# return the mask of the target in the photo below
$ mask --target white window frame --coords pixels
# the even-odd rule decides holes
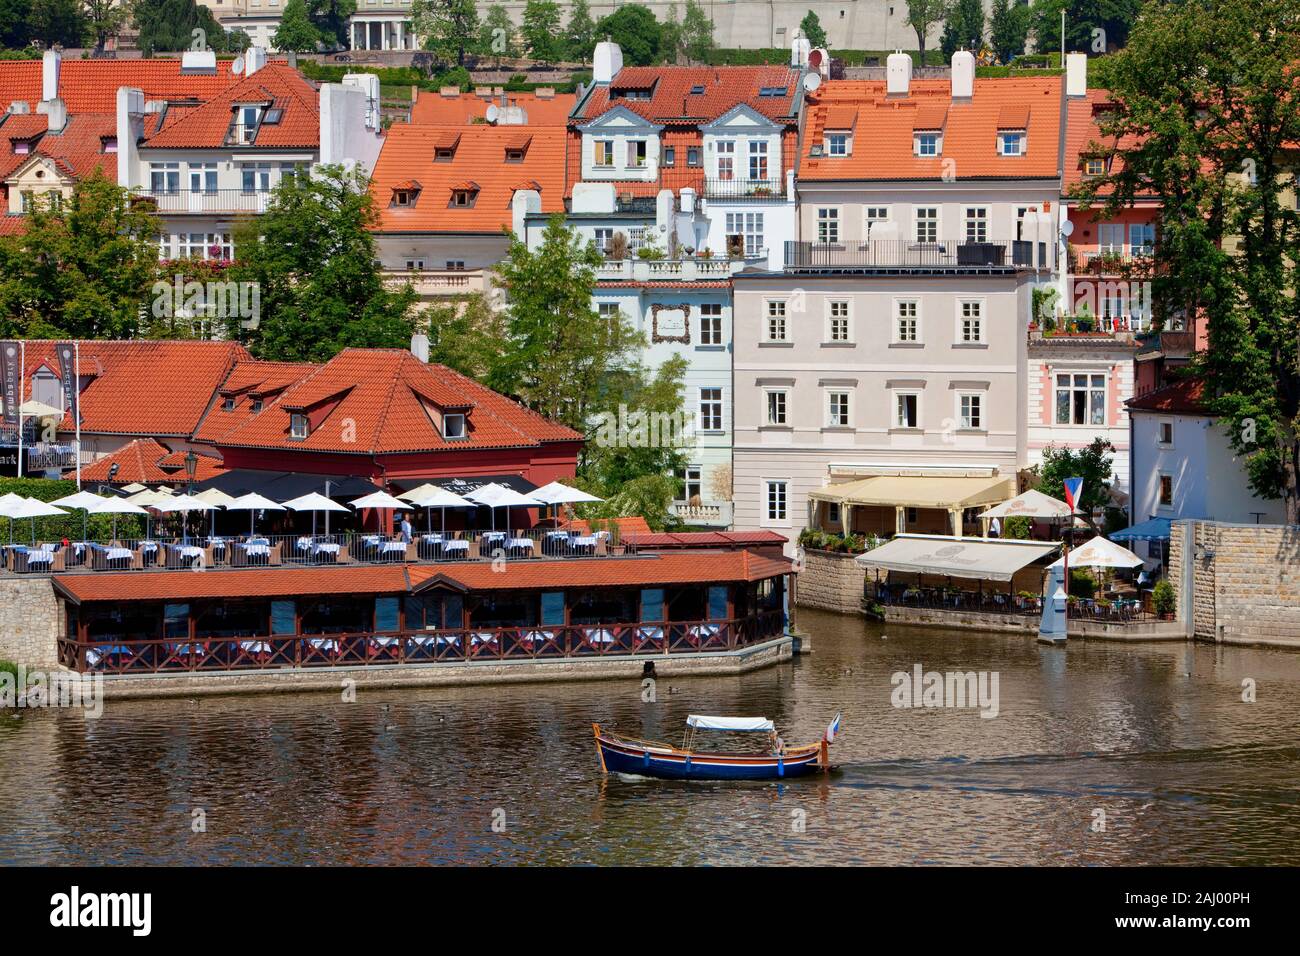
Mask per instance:
[[[1144,255],[1150,255],[1154,252],[1155,238],[1155,223],[1131,223],[1128,228],[1130,253],[1135,256]],[[1149,236],[1149,240],[1145,237]]]
[[[764,299],[763,320],[763,336],[762,341],[773,343],[786,343],[791,341],[790,337],[788,305],[788,301],[784,298],[770,298]],[[772,335],[772,322],[773,318],[779,318],[782,334],[779,338]],[[779,315],[773,313],[773,306],[779,306]]]
[[[919,244],[936,243],[940,241],[941,231],[941,211],[939,206],[918,206],[913,208],[913,233],[914,241]],[[933,236],[922,237],[921,230],[922,223],[932,227]],[[926,212],[933,213],[932,217],[923,218],[921,214]],[[932,230],[927,229],[927,234]]]
[[[596,169],[613,169],[615,165],[615,151],[616,141],[611,138],[593,138],[592,167]],[[605,161],[602,162],[602,147]]]
[[[842,131],[826,132],[825,152],[828,157],[837,158],[850,156],[850,134]]]
[[[936,158],[942,156],[943,137],[941,132],[936,130],[924,130],[914,132],[914,156],[921,158]],[[933,150],[927,152],[925,148],[929,139],[933,139]]]
[[[725,389],[720,386],[700,386],[697,390],[697,433],[719,434],[725,431]],[[716,405],[716,428],[708,420],[714,417],[712,413]],[[711,396],[706,398],[705,392],[717,392],[716,398]]]
[[[1061,427],[1087,429],[1110,427],[1110,381],[1108,372],[1094,369],[1077,369],[1056,368],[1052,369],[1052,423],[1054,427]],[[1073,422],[1074,395],[1081,387],[1087,395],[1085,403],[1085,421],[1081,423]],[[1091,422],[1092,392],[1098,390],[1102,392],[1103,421],[1097,423]],[[1059,393],[1064,389],[1070,393],[1068,422],[1059,422]],[[1084,376],[1089,383],[1085,386],[1080,386],[1074,380],[1076,376]],[[1062,376],[1068,376],[1070,381],[1068,386],[1062,386],[1057,379]],[[1102,377],[1102,382],[1100,386],[1093,385],[1092,378],[1096,376]]]
[[[1164,449],[1171,449],[1174,447],[1175,423],[1172,418],[1163,418],[1157,420],[1156,427],[1156,443],[1159,448]],[[1167,442],[1163,437],[1163,430],[1167,426],[1169,430],[1169,439]]]
[[[629,169],[643,169],[648,168],[650,159],[649,141],[643,137],[625,140],[625,166]],[[638,149],[644,149],[644,157],[637,157]]]
[[[763,420],[765,425],[776,427],[789,427],[790,410],[789,397],[790,390],[785,387],[766,387],[762,389],[763,395]],[[780,396],[780,403],[781,421],[773,421],[773,401],[776,396]]]
[[[985,243],[989,241],[990,212],[989,206],[962,206],[963,220],[963,241],[970,243]],[[972,230],[978,234],[972,236]]]
[[[724,317],[722,303],[705,303],[700,306],[699,333],[699,347],[719,347],[725,345],[724,332]],[[707,312],[704,310],[717,310]]]
[[[863,214],[863,236],[866,241],[871,241],[871,233],[875,225],[890,222],[890,208],[886,206],[865,206]],[[880,213],[884,215],[874,215]]]
[[[305,414],[297,413],[291,413],[290,418],[289,434],[292,439],[302,440],[309,437],[310,431],[309,419]]]
[[[839,244],[841,240],[841,210],[839,206],[824,206],[815,208],[815,218],[818,244],[833,245]],[[833,226],[834,238],[829,238],[829,232]]]
[[[823,341],[828,344],[839,345],[853,344],[853,300],[849,298],[826,298],[824,302],[824,322]],[[836,337],[834,323],[835,319],[843,319],[844,335],[841,339]],[[843,315],[835,316],[835,306],[844,306]]]
[[[716,145],[715,170],[717,180],[730,181],[735,180],[736,139],[720,139]],[[724,160],[726,164],[724,171]]]
[[[973,297],[964,297],[956,300],[955,305],[955,324],[954,341],[960,345],[982,345],[987,344],[987,328],[986,303],[983,298]],[[978,324],[978,336],[974,338],[966,338],[965,324],[967,317],[965,313],[968,305],[977,306],[979,311],[976,320]]]
[[[960,431],[987,431],[986,415],[987,411],[986,392],[966,389],[957,392],[955,398],[955,417]],[[962,406],[970,399],[974,400],[978,407],[976,414],[978,421],[974,423],[969,423]]]
[[[923,394],[920,389],[912,388],[899,388],[891,390],[892,421],[891,430],[916,431],[922,431]],[[899,400],[907,396],[913,396],[915,400],[915,424],[911,425],[903,424],[901,418]]]
[[[791,478],[760,478],[760,526],[788,527],[790,523],[790,494]],[[780,486],[780,495],[779,502],[782,513],[774,515],[772,508],[772,492],[776,486]]]
[[[770,178],[770,155],[769,144],[766,138],[749,139],[746,153],[747,163],[747,179],[752,182],[767,182]],[[756,167],[758,167],[758,172],[756,175]]]
[[[445,440],[464,440],[468,437],[466,416],[462,413],[447,413],[442,416],[442,433]],[[453,426],[453,422],[459,422],[459,429],[458,433]]]
[[[725,219],[725,232],[726,236],[740,235],[743,239],[745,257],[755,258],[761,255],[765,249],[764,240],[765,218],[762,212],[745,211],[743,212],[727,212]]]
[[[1027,153],[1027,131],[1022,129],[1009,129],[998,131],[998,155],[1004,157],[1024,157]],[[1015,150],[1007,149],[1013,142],[1017,145]]]
[[[849,387],[840,385],[823,387],[823,428],[854,428],[854,390]]]
[[[891,342],[896,344],[919,345],[923,344],[922,331],[922,316],[920,300],[916,298],[900,297],[894,299],[891,312]],[[902,309],[903,305],[911,305],[914,309],[914,315],[908,317],[914,322],[913,338],[903,337],[900,325],[903,319]]]

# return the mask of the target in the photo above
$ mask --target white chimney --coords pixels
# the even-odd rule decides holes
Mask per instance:
[[[244,52],[245,72],[245,76],[251,76],[266,65],[267,61],[267,52],[264,47],[256,46],[251,46]]]
[[[516,190],[511,198],[512,224],[513,231],[516,237],[521,240],[525,239],[526,229],[526,216],[533,214],[540,214],[542,210],[540,194],[537,190]]]
[[[969,99],[973,97],[973,89],[975,74],[976,59],[973,53],[967,50],[959,50],[954,52],[951,63],[951,96],[954,100],[959,99]]]
[[[59,95],[59,80],[61,61],[61,55],[58,51],[48,50],[43,53],[42,66],[42,99],[47,101],[56,99]]]
[[[16,100],[11,102],[7,112],[11,114],[30,114],[30,107],[27,101]]]
[[[808,66],[811,47],[810,41],[802,35],[801,31],[796,30],[792,43],[790,65],[796,68]]]
[[[888,55],[886,64],[887,94],[891,96],[905,96],[909,93],[912,68],[912,59],[910,55],[899,51]]]
[[[143,133],[145,106],[144,95],[141,90],[121,86],[117,91],[116,104],[117,180],[118,185],[128,189],[135,185],[134,176],[138,166],[138,142]]]
[[[212,50],[187,50],[182,53],[181,64],[181,72],[187,74],[195,74],[216,75],[216,53]]]
[[[609,83],[623,69],[623,56],[619,44],[606,40],[596,44],[593,55],[593,83]]]
[[[412,335],[410,348],[410,352],[420,361],[427,364],[429,360],[429,340],[427,335],[418,331]]]
[[[1083,53],[1067,53],[1066,58],[1066,95],[1073,98],[1086,96],[1087,91],[1087,55]]]
[[[37,106],[37,113],[47,115],[47,128],[50,133],[58,133],[62,132],[67,122],[67,112],[65,103],[62,99],[57,97],[50,100],[42,100]]]

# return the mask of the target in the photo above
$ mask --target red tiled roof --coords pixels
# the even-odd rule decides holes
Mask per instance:
[[[115,182],[117,173],[117,160],[115,154],[104,151],[104,140],[116,137],[115,117],[109,114],[87,113],[69,116],[63,129],[56,133],[43,131],[28,155],[0,155],[0,179],[8,178],[29,160],[42,156],[52,160],[61,174],[75,180],[89,177],[98,167],[106,177]],[[4,134],[9,125],[7,121],[0,128],[0,141],[4,141]]]
[[[786,537],[770,530],[740,532],[669,532],[623,535],[620,540],[627,545],[634,545],[639,548],[677,548],[728,547],[756,545],[782,545],[788,541]]]
[[[1101,156],[1110,159],[1109,172],[1116,173],[1122,169],[1123,160],[1113,154],[1116,149],[1131,149],[1138,145],[1140,139],[1135,136],[1124,136],[1117,142],[1115,137],[1103,135],[1101,126],[1106,110],[1114,105],[1110,91],[1103,89],[1089,89],[1085,97],[1071,98],[1067,104],[1067,119],[1063,163],[1063,194],[1067,196],[1085,179],[1083,167],[1085,158]]]
[[[601,288],[647,288],[670,289],[726,289],[731,287],[731,282],[724,280],[652,280],[642,281],[620,280],[601,280],[596,284]]]
[[[251,405],[255,398],[264,402],[318,369],[318,365],[306,363],[242,360],[237,362],[225,380],[220,385],[211,405],[194,434],[195,441],[214,442],[253,416]],[[227,410],[224,406],[226,399],[233,401],[233,407]]]
[[[19,235],[25,232],[27,221],[26,217],[18,214],[10,214],[6,212],[0,212],[0,236],[7,235]]]
[[[205,102],[194,108],[181,108],[174,117],[170,108],[162,119],[162,126],[147,136],[141,146],[148,148],[217,148],[224,146],[239,104],[266,103],[283,111],[280,121],[274,124],[260,123],[254,143],[244,148],[302,148],[319,146],[319,112],[317,88],[296,71],[284,65],[268,64],[254,74],[207,98]]]
[[[409,571],[413,589],[427,588],[441,581],[475,591],[574,588],[751,582],[783,575],[791,571],[789,560],[768,558],[746,550],[678,552],[596,560],[564,560],[524,561],[511,564],[507,574],[495,571],[490,563],[467,563],[410,566]]]
[[[417,125],[467,125],[478,119],[484,119],[488,105],[501,105],[501,96],[483,97],[475,93],[463,93],[453,97],[443,97],[440,93],[420,91],[413,105],[411,123]],[[533,93],[505,92],[506,105],[518,105],[525,110],[528,129],[537,126],[563,126],[576,101],[575,94],[558,93],[548,98],[539,97]]]
[[[548,420],[446,367],[422,363],[407,351],[382,349],[346,349],[270,401],[262,412],[235,427],[218,441],[218,445],[353,454],[387,454],[493,448],[535,447],[545,442],[580,441],[580,434]],[[430,418],[429,408],[467,409],[467,439],[447,441]],[[298,411],[307,414],[312,423],[307,439],[289,438],[290,415]]]
[[[658,66],[654,67],[624,67],[609,85],[595,85],[579,108],[579,115],[570,120],[570,125],[585,124],[615,106],[622,106],[655,123],[696,125],[717,119],[742,102],[771,120],[795,122],[800,92],[799,71],[788,66]],[[654,88],[650,99],[631,99],[616,96],[620,90]],[[762,88],[785,88],[784,96],[759,96]]]
[[[995,178],[1054,178],[1058,175],[1062,110],[1062,77],[976,79],[973,96],[967,102],[953,102],[949,80],[912,80],[908,96],[888,97],[884,81],[832,80],[809,96],[799,174],[800,180],[939,180],[950,167],[958,179]],[[829,119],[849,105],[857,109],[857,136],[850,155],[842,157],[812,157],[812,146],[822,146]],[[932,127],[943,122],[942,155],[927,159],[914,155],[913,131]],[[998,155],[998,129],[1027,129],[1025,154],[1016,158]]]
[[[111,467],[117,463],[118,469],[111,479],[116,484],[128,484],[134,482],[153,484],[188,480],[184,460],[186,452],[172,452],[165,446],[150,437],[131,441],[113,453],[81,468],[82,481],[109,481]],[[224,469],[220,460],[208,454],[198,454],[195,481],[202,481],[221,473]]]
[[[1204,380],[1199,378],[1188,378],[1166,385],[1142,395],[1128,400],[1125,405],[1132,411],[1148,411],[1157,413],[1203,415],[1209,413],[1204,401]]]
[[[512,226],[511,202],[521,180],[533,180],[539,185],[543,213],[563,211],[565,131],[560,127],[531,129],[531,140],[522,163],[505,162],[505,144],[518,135],[518,127],[470,126],[458,129],[396,124],[390,128],[372,178],[372,194],[379,212],[378,232],[435,232],[500,234],[503,227]],[[392,191],[414,178],[422,185],[415,203],[405,206],[392,206]],[[454,189],[472,189],[478,191],[472,207],[450,207],[450,192]],[[435,148],[448,148],[447,139],[455,140],[455,154],[450,162],[435,162]]]
[[[221,569],[199,573],[192,571],[131,572],[58,576],[55,587],[74,602],[256,597],[281,597],[349,593],[390,594],[408,591],[407,576],[403,565],[295,568]]]
[[[188,96],[208,97],[228,86],[235,78],[231,71],[232,60],[218,60],[214,74],[182,73],[180,58],[157,57],[148,59],[116,60],[76,59],[64,56],[60,64],[59,94],[70,114],[89,113],[115,114],[117,89],[124,86],[141,89],[146,99],[176,99]],[[4,98],[0,106],[6,108],[13,100],[26,101],[33,111],[42,94],[42,61],[0,61],[0,89]]]

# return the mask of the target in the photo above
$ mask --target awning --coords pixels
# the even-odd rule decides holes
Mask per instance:
[[[910,476],[901,475],[871,477],[829,486],[810,492],[809,497],[815,500],[852,505],[873,505],[947,509],[965,508],[995,504],[1004,501],[1014,493],[1014,480],[1008,477],[990,476]]]
[[[1111,540],[1150,541],[1170,540],[1171,534],[1171,519],[1156,517],[1108,535]]]
[[[687,721],[689,726],[696,729],[724,731],[758,732],[774,730],[774,723],[770,719],[758,717],[741,717],[689,715]]]
[[[857,557],[856,561],[865,568],[1007,582],[1021,569],[1056,552],[1060,547],[1059,543],[1021,541],[1005,539],[966,539],[947,536],[901,534],[882,545]]]
[[[489,484],[498,484],[524,495],[537,489],[536,485],[518,475],[486,475],[479,476],[427,479],[427,483],[441,487],[463,497],[469,492]],[[413,481],[412,488],[424,483],[424,480]]]
[[[234,469],[195,484],[196,489],[201,491],[214,488],[236,497],[252,493],[260,494],[274,501],[282,502],[314,492],[324,494],[329,482],[329,497],[350,499],[374,492],[377,488],[370,480],[361,477],[252,469]]]

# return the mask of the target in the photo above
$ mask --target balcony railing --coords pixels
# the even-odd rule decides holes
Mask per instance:
[[[1049,265],[1046,244],[1015,240],[1005,240],[978,242],[954,241],[920,242],[905,240],[869,240],[834,243],[786,242],[785,263],[787,270],[876,270],[885,271],[919,269],[964,271],[979,270],[1011,271],[1034,268],[1037,261],[1043,269]]]
[[[134,193],[139,200],[153,203],[160,214],[250,213],[259,214],[265,212],[273,195],[270,191],[246,191],[238,189],[186,190],[166,190],[160,191],[141,189]]]
[[[602,280],[613,281],[651,281],[658,280],[687,281],[726,278],[739,272],[759,259],[767,259],[765,255],[743,259],[707,258],[644,260],[639,259],[607,260],[597,267],[597,277]]]
[[[391,287],[399,287],[409,281],[418,296],[444,296],[486,291],[487,284],[482,270],[392,270],[383,272],[384,281]]]
[[[38,444],[26,450],[26,469],[31,472],[71,468],[75,468],[77,464],[77,448],[75,444]],[[91,458],[83,453],[82,462],[88,462]]]
[[[690,525],[727,528],[731,526],[733,519],[733,502],[710,502],[694,504],[687,502],[672,502],[671,511],[681,520]]]
[[[752,179],[748,178],[734,178],[732,179],[705,179],[703,193],[705,198],[729,201],[759,201],[783,199],[785,194],[785,178]]]
[[[1072,274],[1111,275],[1121,275],[1133,272],[1149,272],[1154,264],[1153,251],[1150,247],[1135,246],[1125,250],[1117,249],[1089,250],[1085,251],[1071,250],[1069,257],[1069,266]]]

